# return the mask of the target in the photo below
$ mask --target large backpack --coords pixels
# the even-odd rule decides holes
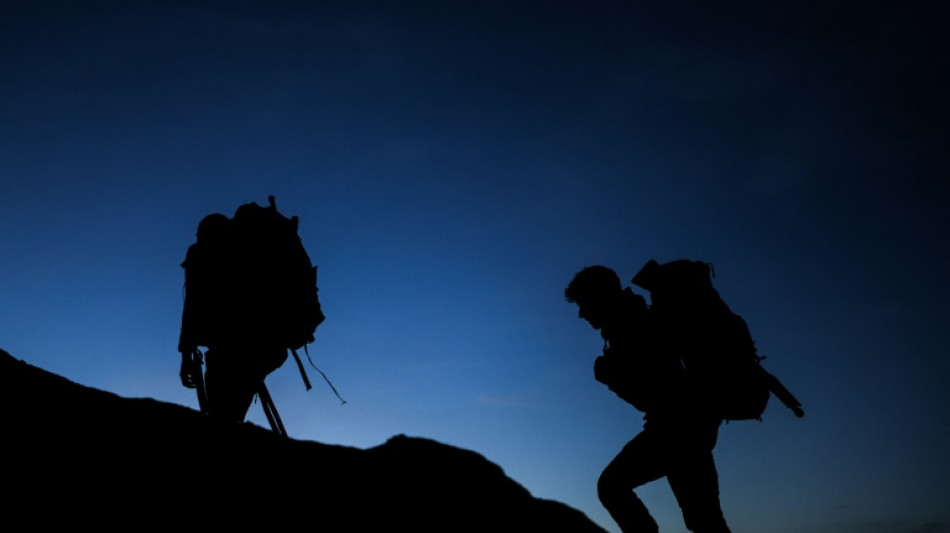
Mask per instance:
[[[632,280],[634,284],[649,291],[651,302],[650,308],[658,325],[663,344],[668,346],[681,361],[688,377],[704,403],[711,406],[725,420],[760,420],[770,396],[775,395],[800,418],[804,414],[799,403],[777,379],[763,368],[756,347],[745,320],[731,311],[713,286],[714,271],[708,263],[688,260],[678,260],[662,264],[651,259]]]
[[[309,390],[310,386],[296,351],[314,341],[314,333],[325,318],[318,298],[317,273],[298,235],[298,217],[288,218],[277,211],[274,197],[270,196],[267,208],[251,202],[240,206],[231,218],[218,214],[208,215],[199,225],[197,242],[192,245],[182,266],[185,270],[185,308],[183,316],[181,346],[211,346],[225,342],[235,342],[266,346],[278,346],[292,351]]]

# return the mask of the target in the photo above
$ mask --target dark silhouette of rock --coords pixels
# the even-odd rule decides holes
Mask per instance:
[[[536,498],[479,454],[422,438],[398,435],[378,447],[363,449],[284,438],[254,424],[217,422],[187,407],[146,399],[133,399],[81,385],[21,361],[0,350],[3,438],[4,521],[23,529],[55,526],[138,529],[177,527],[188,531],[223,526],[280,530],[291,526],[314,531],[347,532],[393,531],[488,532],[527,531],[605,533],[582,513],[559,502]]]

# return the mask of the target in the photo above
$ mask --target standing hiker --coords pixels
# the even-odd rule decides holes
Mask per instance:
[[[317,296],[316,272],[297,234],[298,217],[286,218],[276,210],[274,198],[270,196],[270,206],[262,207],[254,203],[242,205],[231,219],[221,214],[210,214],[199,223],[196,242],[190,246],[182,266],[185,270],[185,299],[178,349],[182,356],[180,376],[183,386],[197,389],[202,411],[218,419],[242,422],[256,394],[265,394],[264,378],[283,364],[289,353],[313,341],[313,333],[324,318]],[[203,355],[200,349],[201,345],[208,349]],[[202,375],[202,362],[207,369]]]

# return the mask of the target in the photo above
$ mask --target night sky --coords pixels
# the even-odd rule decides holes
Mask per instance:
[[[599,472],[640,428],[642,415],[593,379],[592,363],[603,342],[563,298],[564,286],[584,265],[607,264],[628,281],[646,261],[687,258],[713,262],[721,295],[749,324],[767,366],[805,405],[803,420],[773,399],[762,421],[724,425],[716,451],[725,514],[735,533],[937,533],[950,531],[950,352],[948,194],[950,59],[946,2],[361,2],[53,1],[0,2],[0,344],[15,357],[83,384],[130,397],[147,397],[197,408],[194,393],[179,384],[177,345],[185,279],[180,264],[202,217],[275,196],[282,213],[300,216],[300,235],[319,271],[320,295],[327,318],[309,352],[347,401],[344,406],[312,368],[310,392],[290,362],[266,380],[291,437],[363,448],[403,433],[478,451],[537,496],[576,507],[611,532],[618,531],[595,497]],[[686,532],[669,487],[663,480],[638,490],[665,532]],[[267,427],[259,405],[252,405],[248,420]],[[399,480],[373,490],[399,491]]]

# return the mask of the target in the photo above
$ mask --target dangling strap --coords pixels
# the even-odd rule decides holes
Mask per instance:
[[[318,368],[313,362],[309,355],[308,347],[304,345],[305,352],[310,363],[313,368],[318,371],[330,387],[334,393],[341,402],[341,405],[347,403],[340,395],[335,387],[323,371]],[[311,387],[305,372],[301,361],[295,349],[291,349],[297,363],[299,369],[303,377],[308,391]]]

